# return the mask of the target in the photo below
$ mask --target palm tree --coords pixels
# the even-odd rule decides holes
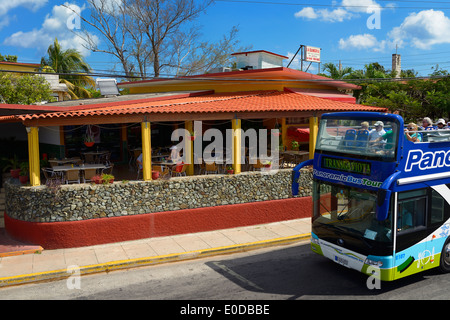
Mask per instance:
[[[328,72],[330,77],[334,79],[343,79],[346,75],[351,73],[354,70],[350,67],[346,67],[342,69],[340,69],[335,65],[332,63],[325,63],[323,66],[323,71],[327,71]]]
[[[72,99],[87,98],[91,98],[91,94],[85,87],[91,87],[95,88],[95,83],[94,79],[86,74],[91,72],[90,66],[85,62],[83,57],[79,51],[75,49],[62,50],[62,49],[56,37],[54,43],[48,47],[47,53],[48,57],[43,57],[41,60],[41,67],[44,72],[54,72],[60,74],[60,82],[66,84],[69,90],[69,93]],[[74,73],[78,73],[75,75],[71,75]]]

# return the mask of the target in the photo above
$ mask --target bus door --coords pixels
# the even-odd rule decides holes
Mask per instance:
[[[396,270],[395,277],[398,278],[421,271],[427,262],[425,258],[431,259],[432,253],[428,252],[427,241],[423,241],[427,236],[429,231],[427,227],[428,213],[428,196],[427,188],[414,190],[397,193],[394,202],[396,206],[396,231],[395,264]]]

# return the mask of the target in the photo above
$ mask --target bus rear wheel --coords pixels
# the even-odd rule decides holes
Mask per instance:
[[[445,243],[442,250],[440,260],[440,267],[439,265],[440,270],[444,273],[449,273],[450,271],[450,238],[448,238]]]

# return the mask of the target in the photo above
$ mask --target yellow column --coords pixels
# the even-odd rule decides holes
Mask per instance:
[[[185,132],[187,136],[184,137],[185,145],[184,149],[186,154],[186,161],[190,163],[187,168],[186,171],[187,175],[194,175],[194,160],[193,147],[194,141],[191,140],[191,135],[190,133],[194,131],[193,128],[193,122],[191,121],[185,121],[185,129],[189,132]]]
[[[152,180],[151,159],[151,127],[150,122],[142,122],[141,124],[142,140],[142,144],[143,166],[143,179],[144,181],[148,181]]]
[[[287,133],[286,118],[282,118],[282,125],[281,129],[282,137],[283,150],[281,151],[284,151],[284,149],[286,146],[286,137]]]
[[[40,179],[40,171],[39,148],[39,144],[38,127],[27,127],[28,148],[29,158],[29,172],[30,182],[31,186],[38,186],[41,184]]]
[[[239,119],[233,119],[232,122],[233,139],[232,142],[232,154],[233,166],[234,174],[240,174],[241,172],[241,120]]]
[[[316,142],[318,131],[318,117],[313,117],[315,116],[311,117],[310,116],[309,123],[310,134],[309,143],[309,158],[312,159],[314,158],[314,153]]]

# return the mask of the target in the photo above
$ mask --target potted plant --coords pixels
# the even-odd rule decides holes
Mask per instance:
[[[234,172],[233,168],[231,165],[227,167],[227,174],[233,174]]]
[[[19,181],[23,184],[27,183],[28,181],[29,166],[28,162],[24,162],[20,163]]]
[[[299,148],[299,143],[295,140],[294,140],[291,142],[292,150],[298,150]]]
[[[91,135],[85,135],[84,138],[84,143],[87,147],[91,147],[95,144],[94,137]]]
[[[96,184],[101,184],[102,182],[102,177],[100,175],[96,175],[92,177],[91,180],[93,182]]]
[[[195,137],[195,132],[194,131],[190,131],[190,137],[191,141],[194,141],[196,136]]]
[[[152,170],[152,180],[157,180],[159,178],[160,174],[160,172],[158,171]]]
[[[10,159],[6,158],[2,158],[2,160],[6,162],[7,164],[3,169],[4,172],[6,172],[9,168],[12,179],[13,178],[19,178],[20,170],[20,166],[19,161],[16,154],[14,157]]]
[[[102,183],[104,184],[113,183],[114,181],[114,176],[110,174],[102,174],[101,179],[102,179]]]

